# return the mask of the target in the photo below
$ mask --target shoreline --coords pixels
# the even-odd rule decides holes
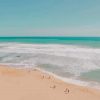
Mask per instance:
[[[60,77],[62,76],[56,75],[56,74],[45,70],[40,68],[35,68],[35,69],[47,74],[54,77],[55,78],[65,83],[71,84],[74,85],[88,88],[100,90],[100,85],[98,86],[94,86],[92,85],[90,86],[89,82],[86,82],[81,80],[77,80],[70,78]]]
[[[29,100],[27,99],[31,100],[35,99],[36,100],[67,100],[65,99],[71,100],[75,100],[79,99],[84,100],[84,95],[87,99],[88,100],[100,100],[100,90],[90,88],[76,85],[72,84],[66,82],[66,83],[59,79],[47,73],[40,71],[42,70],[36,69],[31,70],[29,69],[17,69],[13,67],[11,67],[0,65],[0,90],[1,88],[0,95],[1,93],[0,99],[5,100]],[[6,95],[8,96],[5,96]]]
[[[93,82],[93,84],[96,84],[95,86],[90,84],[89,82],[83,81],[82,80],[76,80],[71,78],[66,78],[55,74],[55,73],[47,71],[45,69],[42,69],[42,68],[37,68],[37,67],[24,67],[22,68],[22,67],[16,67],[17,65],[13,67],[13,66],[10,65],[5,65],[4,64],[2,66],[9,67],[9,68],[21,69],[21,70],[30,70],[31,71],[31,70],[34,70],[34,69],[46,74],[47,74],[65,83],[72,84],[72,85],[81,86],[81,87],[91,88],[92,89],[100,90],[100,85],[97,84],[96,82],[95,83]],[[1,66],[1,64],[0,65]],[[90,85],[91,85],[91,86]],[[97,86],[96,86],[97,85]]]

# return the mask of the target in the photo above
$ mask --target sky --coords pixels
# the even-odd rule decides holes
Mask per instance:
[[[0,36],[100,36],[100,0],[0,0]]]

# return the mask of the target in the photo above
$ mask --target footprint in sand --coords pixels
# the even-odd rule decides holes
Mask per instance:
[[[65,94],[68,94],[69,93],[69,89],[67,87],[64,91]]]
[[[48,75],[47,79],[51,79],[50,75],[49,77]]]
[[[37,71],[37,69],[33,69],[33,71]]]
[[[56,87],[56,85],[52,85],[54,86],[50,86],[50,88],[55,89]]]
[[[44,77],[46,76],[42,75],[42,79],[46,78]]]

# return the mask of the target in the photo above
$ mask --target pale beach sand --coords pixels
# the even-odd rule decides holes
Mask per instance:
[[[78,86],[67,83],[62,82],[62,81],[55,78],[54,77],[47,74],[43,72],[36,69],[37,70],[33,70],[19,69],[11,68],[3,66],[0,66],[0,100],[100,100],[100,90],[93,89],[85,87]]]

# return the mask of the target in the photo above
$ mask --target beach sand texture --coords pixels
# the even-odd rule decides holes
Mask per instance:
[[[100,90],[97,90],[85,87],[78,86],[63,82],[63,81],[57,79],[50,75],[36,69],[32,70],[10,68],[5,66],[0,65],[0,100],[100,100]]]

